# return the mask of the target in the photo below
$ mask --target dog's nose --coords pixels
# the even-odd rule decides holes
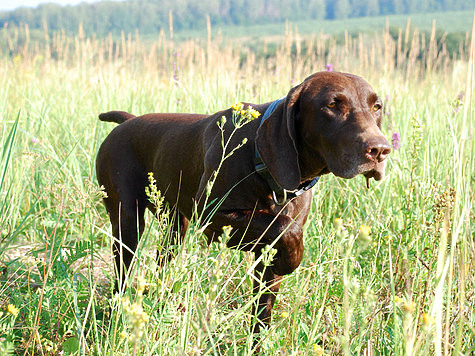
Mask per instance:
[[[367,142],[365,146],[365,153],[368,159],[375,161],[380,162],[386,159],[391,151],[388,141],[383,137],[382,138],[373,140]]]

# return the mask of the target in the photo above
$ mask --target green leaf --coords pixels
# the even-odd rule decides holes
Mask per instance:
[[[79,339],[76,337],[72,337],[65,340],[62,345],[62,348],[65,355],[70,355],[78,353],[79,349]]]

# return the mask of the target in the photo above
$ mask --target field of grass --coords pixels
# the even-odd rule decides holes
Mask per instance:
[[[265,102],[284,96],[292,86],[331,62],[335,70],[355,73],[367,79],[385,101],[383,132],[389,139],[399,132],[402,146],[391,153],[385,179],[367,190],[362,176],[348,181],[329,175],[323,177],[314,189],[313,208],[305,229],[305,253],[301,266],[285,279],[276,301],[271,328],[260,332],[261,352],[266,355],[472,355],[475,350],[475,242],[473,236],[473,108],[474,50],[473,35],[454,56],[449,56],[442,43],[416,35],[394,41],[387,31],[369,37],[349,38],[340,46],[331,38],[314,36],[298,41],[290,32],[272,57],[262,59],[246,49],[238,50],[217,41],[175,43],[162,36],[152,44],[124,37],[117,47],[111,40],[57,35],[37,44],[31,41],[11,58],[2,53],[0,64],[0,140],[0,354],[52,355],[57,354],[126,355],[252,355],[252,308],[257,298],[251,294],[253,256],[215,243],[207,247],[199,226],[192,223],[183,244],[176,249],[176,257],[159,269],[155,263],[156,247],[162,248],[168,227],[165,208],[157,217],[146,216],[149,223],[137,252],[129,290],[113,296],[110,226],[95,178],[95,158],[99,145],[114,125],[97,121],[97,114],[116,108],[138,114],[153,112],[186,112],[213,113],[240,101]],[[370,226],[370,236],[361,233],[361,226]]]

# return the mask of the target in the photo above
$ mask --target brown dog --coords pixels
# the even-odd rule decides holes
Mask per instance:
[[[352,178],[359,174],[379,180],[384,176],[385,159],[390,151],[390,146],[381,132],[382,106],[381,100],[366,81],[354,75],[332,72],[320,72],[309,77],[301,84],[291,89],[284,100],[252,106],[263,116],[244,125],[231,135],[234,129],[231,108],[212,115],[180,114],[149,114],[137,117],[127,113],[114,111],[99,115],[100,120],[120,123],[102,143],[97,158],[97,174],[99,183],[104,186],[108,196],[104,201],[111,220],[114,237],[135,252],[139,236],[144,231],[144,213],[146,208],[153,209],[145,193],[148,172],[153,172],[160,190],[169,204],[176,212],[175,230],[182,236],[195,209],[202,211],[206,195],[209,194],[208,202],[217,202],[207,209],[205,223],[209,223],[205,232],[209,241],[222,234],[223,226],[231,225],[233,229],[227,246],[255,252],[257,259],[265,245],[272,245],[277,251],[269,268],[260,263],[255,268],[269,289],[259,299],[257,331],[260,324],[268,324],[282,276],[291,273],[299,266],[303,253],[303,226],[307,219],[311,203],[311,188],[319,176],[330,172],[342,178]],[[230,139],[228,147],[235,148],[246,138],[248,142],[222,163],[210,192],[209,183],[222,160],[222,134],[217,124],[223,116],[227,119],[224,128],[225,141]],[[117,271],[129,266],[133,253],[115,243]],[[259,281],[253,289],[259,290]]]

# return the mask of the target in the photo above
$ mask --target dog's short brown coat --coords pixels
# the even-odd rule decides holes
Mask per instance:
[[[302,183],[330,172],[340,177],[351,178],[360,174],[380,180],[384,174],[384,161],[391,148],[381,132],[382,108],[381,100],[366,81],[354,75],[334,72],[321,72],[308,77],[304,82],[290,90],[285,99],[262,125],[259,118],[245,125],[233,134],[228,147],[235,148],[246,138],[248,142],[223,162],[207,202],[221,201],[205,231],[210,242],[221,233],[223,226],[231,225],[233,230],[227,246],[254,251],[259,257],[262,247],[278,239],[274,246],[277,250],[271,267],[264,267],[260,262],[256,269],[262,276],[268,290],[259,299],[258,319],[264,324],[268,323],[282,276],[291,273],[299,266],[303,253],[303,227],[309,214],[311,202],[311,189],[281,206],[276,204],[267,180],[254,171],[255,146],[276,183],[288,191],[294,190]],[[145,193],[149,172],[153,172],[160,190],[171,207],[176,211],[175,228],[182,237],[195,208],[202,211],[207,186],[222,160],[222,135],[217,123],[223,116],[227,119],[224,128],[225,142],[233,131],[232,110],[228,109],[211,115],[185,114],[149,114],[137,117],[124,112],[114,111],[100,115],[100,120],[120,123],[103,142],[97,157],[97,173],[99,184],[104,186],[107,196],[104,201],[112,223],[113,235],[134,251],[139,237],[144,229],[144,213],[146,208],[153,209]],[[132,253],[116,244],[116,263],[118,270],[131,264]],[[262,115],[271,103],[252,105]],[[256,281],[255,290],[260,287]]]

